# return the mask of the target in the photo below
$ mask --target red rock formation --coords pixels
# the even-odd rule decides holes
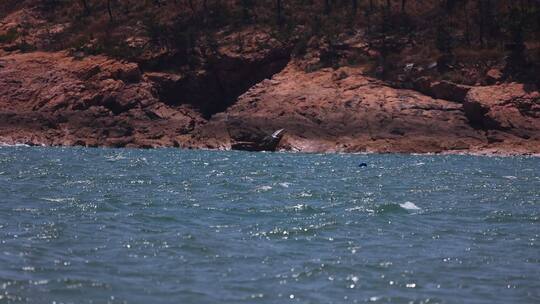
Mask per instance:
[[[540,94],[536,86],[513,83],[502,83],[507,75],[493,69],[485,73],[485,80],[461,82],[472,84],[486,83],[497,84],[489,86],[466,86],[442,79],[457,79],[472,67],[466,65],[452,78],[441,78],[431,66],[432,58],[419,58],[409,40],[386,35],[369,39],[361,29],[352,29],[339,35],[337,42],[317,35],[304,37],[306,24],[296,27],[287,40],[269,32],[268,26],[245,25],[240,28],[216,29],[187,49],[153,42],[144,25],[127,15],[117,24],[105,25],[98,15],[86,19],[109,30],[108,39],[121,39],[104,47],[124,47],[138,55],[113,56],[130,58],[131,62],[112,59],[103,55],[93,56],[99,39],[87,37],[88,33],[39,9],[38,1],[29,1],[18,9],[4,13],[0,25],[0,143],[129,147],[149,147],[170,146],[223,149],[252,146],[277,129],[286,128],[286,133],[279,144],[278,149],[311,152],[411,152],[540,153]],[[62,37],[88,38],[83,44],[66,51],[44,52],[35,50],[62,50]],[[397,87],[410,87],[416,90],[393,88],[383,81],[367,76],[368,66],[375,75],[378,70]],[[390,64],[383,54],[388,47],[404,58]],[[349,65],[350,58],[359,63],[357,67],[321,68],[338,65]],[[294,45],[296,58],[289,58]]]
[[[323,69],[312,73],[305,72],[292,63],[279,74],[252,87],[224,112],[214,115],[207,123],[193,106],[169,104],[159,99],[157,85],[163,86],[180,80],[176,76],[162,73],[142,74],[136,64],[114,60],[101,56],[92,56],[78,60],[63,52],[53,53],[36,52],[25,54],[14,54],[0,57],[0,141],[6,143],[127,147],[181,146],[185,147],[229,149],[237,142],[257,142],[276,129],[285,128],[287,132],[278,149],[311,152],[433,152],[540,153],[539,93],[537,88],[520,84],[510,84],[469,88],[463,104],[429,97],[415,91],[391,88],[380,81],[365,76],[360,68]]]
[[[464,108],[465,114],[469,119],[472,126],[486,132],[488,140],[492,146],[498,146],[503,150],[507,150],[523,152],[530,151],[534,153],[538,153],[538,144],[540,141],[540,93],[535,85],[527,85],[514,83],[505,84],[481,87],[475,87],[470,90],[465,99]]]
[[[169,106],[159,101],[152,83],[142,76],[137,64],[121,62],[101,56],[91,56],[79,61],[63,53],[36,53],[8,55],[0,58],[0,141],[10,143],[18,143],[58,145],[112,146],[116,147],[129,146],[144,147],[167,146],[179,146],[183,136],[203,121],[198,113],[185,106]]]
[[[394,89],[375,79],[364,76],[362,70],[353,68],[325,69],[310,73],[298,69],[294,64],[290,64],[282,73],[255,86],[239,98],[238,102],[224,113],[217,115],[207,124],[195,130],[191,143],[197,147],[227,149],[236,142],[260,140],[267,132],[284,127],[288,131],[281,143],[280,149],[311,152],[414,152],[418,153],[435,152],[459,152],[468,151],[482,153],[540,153],[540,141],[530,133],[540,134],[539,119],[513,116],[518,109],[526,108],[528,115],[537,115],[537,91],[521,97],[528,100],[510,104],[501,100],[517,100],[513,96],[523,91],[502,87],[475,88],[468,94],[466,109],[475,100],[481,100],[484,92],[503,90],[499,104],[504,104],[508,108],[500,109],[500,115],[510,115],[516,120],[510,133],[497,131],[500,141],[491,140],[492,130],[476,128],[472,118],[461,103],[432,98],[410,90]],[[513,133],[521,131],[528,130],[530,138],[516,137]]]

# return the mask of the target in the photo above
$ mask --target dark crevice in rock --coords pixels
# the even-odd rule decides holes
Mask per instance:
[[[174,106],[188,104],[199,110],[205,119],[209,119],[213,115],[224,111],[230,106],[234,104],[238,97],[258,83],[283,70],[290,60],[288,53],[284,52],[260,61],[246,61],[240,58],[224,59],[211,65],[206,69],[188,73],[183,75],[168,73],[147,73],[147,75],[156,85],[160,99],[169,105]]]
[[[483,107],[477,103],[465,102],[463,105],[463,110],[467,119],[468,119],[469,123],[474,129],[487,131],[488,130],[503,130],[506,129],[502,127],[499,122],[493,119],[487,115],[489,110]]]

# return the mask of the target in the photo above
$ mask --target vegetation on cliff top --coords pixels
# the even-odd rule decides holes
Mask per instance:
[[[401,82],[426,75],[459,83],[480,84],[503,80],[536,81],[540,59],[540,1],[485,0],[446,0],[434,1],[404,0],[151,0],[142,1],[128,0],[81,0],[77,1],[59,0],[5,0],[0,6],[0,18],[21,9],[30,10],[46,19],[46,24],[22,24],[14,31],[0,33],[0,43],[12,42],[17,37],[23,37],[21,45],[28,50],[38,49],[53,50],[70,49],[83,55],[103,53],[115,57],[139,62],[144,69],[177,69],[183,66],[190,68],[205,64],[219,46],[223,34],[240,33],[247,28],[263,30],[272,33],[273,37],[287,45],[292,55],[305,63],[306,70],[314,70],[322,67],[364,64],[369,72],[387,80]],[[61,30],[51,33],[48,42],[34,45],[25,37],[35,26],[50,27],[52,24],[62,26]],[[241,52],[245,42],[241,34],[235,42]]]

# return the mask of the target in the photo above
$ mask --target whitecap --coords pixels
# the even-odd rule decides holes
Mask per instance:
[[[301,197],[312,197],[312,194],[310,193],[304,192],[302,192],[298,195]]]
[[[290,183],[286,182],[282,182],[284,183],[279,183],[279,185],[285,188],[288,188],[290,185]]]
[[[73,198],[41,198],[44,200],[52,202],[60,202],[73,201]]]
[[[417,206],[413,203],[409,201],[407,201],[407,202],[399,204],[400,207],[407,210],[421,210],[421,208]]]
[[[296,211],[301,211],[306,210],[310,207],[308,205],[304,204],[299,204],[295,205],[291,207],[290,208]]]
[[[363,211],[367,210],[363,207],[361,206],[358,206],[354,207],[345,209],[345,211],[349,212],[358,211]]]
[[[4,143],[0,143],[0,147],[30,147],[30,145],[26,144],[18,143],[12,144]]]
[[[35,267],[31,266],[26,266],[22,267],[22,270],[26,272],[33,272],[35,271]]]
[[[130,184],[145,184],[145,181],[143,180],[132,180],[131,179]]]
[[[504,176],[502,177],[507,179],[514,180],[518,178],[515,176]]]
[[[127,158],[121,154],[116,154],[118,155],[109,155],[104,157],[108,160],[106,161],[108,161],[112,162],[125,159]]]
[[[257,190],[260,191],[268,191],[272,189],[272,187],[270,186],[260,186],[262,187],[258,187]]]

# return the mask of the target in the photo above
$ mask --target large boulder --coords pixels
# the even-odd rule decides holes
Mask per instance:
[[[473,126],[480,129],[488,130],[492,129],[504,131],[526,139],[540,139],[540,93],[536,86],[517,83],[507,83],[498,85],[481,87],[475,87],[470,90],[465,99],[464,108],[465,113]]]
[[[416,79],[413,84],[414,88],[422,93],[434,98],[443,99],[460,103],[464,102],[466,96],[469,91],[472,87],[470,86],[453,83],[449,81],[433,81],[426,77],[421,77]]]

